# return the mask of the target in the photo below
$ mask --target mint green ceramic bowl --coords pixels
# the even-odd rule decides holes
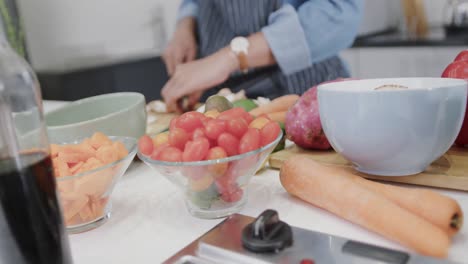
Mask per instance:
[[[49,139],[51,143],[69,142],[79,138],[92,136],[96,132],[102,132],[110,136],[121,136],[137,138],[145,134],[146,128],[146,112],[145,108],[146,102],[144,95],[138,93],[128,92],[99,95],[75,101],[63,107],[50,112],[45,115],[45,120],[48,130]]]

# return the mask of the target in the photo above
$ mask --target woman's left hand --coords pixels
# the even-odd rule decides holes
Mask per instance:
[[[227,49],[222,49],[214,54],[202,59],[197,60],[183,64],[177,66],[173,75],[163,88],[161,93],[169,112],[178,111],[177,102],[178,100],[185,96],[191,96],[191,103],[194,103],[194,99],[199,99],[202,92],[212,87],[222,83],[228,79],[229,75],[239,67],[237,59],[234,54],[230,53],[231,51]]]

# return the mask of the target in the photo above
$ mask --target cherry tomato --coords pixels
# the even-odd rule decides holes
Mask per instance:
[[[235,118],[244,117],[244,116],[246,112],[243,108],[239,107],[235,107],[220,113],[217,119],[226,120],[230,120]]]
[[[281,128],[278,123],[274,121],[271,121],[263,127],[260,132],[261,138],[261,146],[263,146],[267,145],[275,140],[278,136],[280,134]]]
[[[254,117],[248,112],[246,112],[243,117],[247,124],[250,124],[254,119]]]
[[[214,119],[207,122],[205,126],[205,134],[209,139],[213,139],[216,140],[219,136],[221,134],[226,131],[226,122],[227,121]]]
[[[235,177],[235,173],[233,170],[229,169],[228,170],[223,176],[216,179],[215,182],[217,188],[219,193],[221,194],[221,199],[226,202],[234,202],[238,201],[242,198],[243,192],[241,188],[238,185],[236,181],[237,177]]]
[[[154,149],[151,155],[151,159],[156,160],[160,160],[159,156],[165,148],[169,147],[171,145],[167,142],[161,145],[157,148]]]
[[[176,147],[168,146],[163,149],[159,155],[159,160],[163,161],[172,162],[178,162],[182,161],[182,151]]]
[[[175,117],[171,119],[169,129],[170,131],[174,130],[177,126],[177,123],[178,119],[179,118]]]
[[[147,135],[145,135],[141,137],[138,142],[138,147],[140,151],[143,155],[151,155],[153,151],[153,147],[154,148],[152,139]]]
[[[241,154],[258,149],[260,146],[260,132],[258,129],[254,128],[249,128],[247,132],[243,135],[241,139],[240,139],[238,152]]]
[[[202,121],[205,117],[203,114],[195,111],[191,111],[193,112],[187,112],[183,114],[179,117],[178,118],[176,126],[183,129],[187,132],[191,132],[195,130],[195,129],[203,126]]]
[[[208,139],[210,143],[210,148],[217,147],[218,145],[217,140],[213,139]]]
[[[207,123],[212,120],[216,120],[215,119],[210,117],[207,117],[203,119],[202,122],[203,126],[206,126]]]
[[[154,147],[157,148],[163,144],[168,142],[168,132],[163,132],[158,134],[152,139]]]
[[[185,145],[189,138],[189,134],[184,130],[180,128],[176,128],[169,132],[168,141],[171,146],[178,148],[181,150],[183,150],[185,146]]]
[[[208,153],[206,157],[206,160],[213,160],[225,158],[227,157],[227,153],[223,148],[218,146],[218,147],[211,148]]]
[[[192,140],[202,137],[206,137],[205,133],[204,128],[198,128],[194,130],[191,137]]]
[[[248,128],[248,125],[246,121],[241,117],[240,118],[236,118],[228,121],[227,126],[227,131],[238,138],[241,138]]]
[[[216,178],[215,183],[219,193],[221,194],[230,192],[237,187],[236,179],[230,172],[232,171],[228,170],[225,174],[220,177]]]
[[[242,199],[243,194],[243,190],[240,188],[238,187],[228,191],[221,194],[221,199],[226,202],[231,203],[237,202]]]
[[[193,141],[189,141],[186,143],[182,158],[184,162],[196,161],[200,161],[204,159],[208,153],[210,145],[209,141],[205,138],[198,138]]]
[[[217,140],[218,146],[222,147],[230,157],[238,154],[239,143],[239,139],[236,138],[236,137],[229,133],[225,132],[220,135]]]
[[[220,163],[208,166],[208,171],[213,177],[217,178],[223,176],[226,171],[228,167],[229,163],[225,162],[221,163]],[[227,153],[226,152],[223,148],[218,146],[218,147],[211,148],[208,152],[207,157],[206,155],[206,160],[213,160],[225,158],[227,157]]]

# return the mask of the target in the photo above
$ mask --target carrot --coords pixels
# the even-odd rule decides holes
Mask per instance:
[[[463,224],[463,213],[458,203],[453,199],[429,190],[405,188],[391,185],[383,184],[368,180],[338,168],[327,167],[329,171],[333,170],[333,174],[341,174],[351,178],[368,189],[383,195],[388,199],[392,201],[401,207],[423,218],[437,226],[445,232],[451,237],[457,233],[461,228]]]
[[[280,173],[280,180],[287,192],[314,205],[329,211],[345,219],[398,242],[422,254],[435,257],[447,257],[450,242],[448,235],[436,226],[422,218],[402,208],[384,196],[365,187],[343,173],[336,174],[337,170],[322,165],[308,158],[299,155],[288,159],[282,166]]]
[[[267,114],[267,115],[271,120],[282,123],[285,123],[286,119],[286,117],[287,111],[283,111],[279,112],[275,112]]]
[[[400,206],[416,214],[442,229],[445,232],[451,237],[457,233],[461,228],[463,224],[463,213],[458,203],[453,199],[429,190],[415,189],[409,189],[401,187],[377,183],[372,181],[366,180],[358,176],[355,176],[358,182],[369,189],[380,193]]]
[[[384,196],[395,203],[399,206],[423,218],[442,229],[450,238],[460,230],[463,225],[463,212],[461,209],[459,204],[453,199],[429,190],[417,189],[410,189],[376,182],[368,180],[338,168],[327,167],[331,171],[332,169],[334,174],[341,174],[352,179],[367,188]]]
[[[267,114],[271,113],[278,112],[288,111],[291,106],[295,104],[295,103],[299,98],[299,96],[295,94],[291,94],[289,95],[285,95],[277,98],[273,100],[269,103],[264,105],[261,105],[257,107],[250,111],[250,113],[254,116],[259,116],[263,114]]]

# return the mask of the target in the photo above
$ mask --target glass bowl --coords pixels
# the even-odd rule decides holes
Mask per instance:
[[[138,157],[158,174],[163,176],[178,187],[183,192],[186,206],[190,214],[199,218],[212,219],[225,217],[241,210],[247,201],[247,186],[251,178],[262,165],[273,150],[282,138],[282,131],[279,135],[273,142],[258,149],[242,154],[221,159],[192,162],[169,162],[154,160],[138,151]]]
[[[128,155],[121,159],[96,169],[71,176],[59,177],[56,178],[59,199],[61,204],[63,218],[69,233],[78,233],[87,231],[95,228],[105,223],[110,217],[112,205],[110,197],[113,190],[117,182],[125,172],[135,157],[137,150],[137,142],[136,138],[126,137],[108,136],[113,141],[121,141],[128,150]],[[74,143],[78,143],[82,141],[75,141]]]

